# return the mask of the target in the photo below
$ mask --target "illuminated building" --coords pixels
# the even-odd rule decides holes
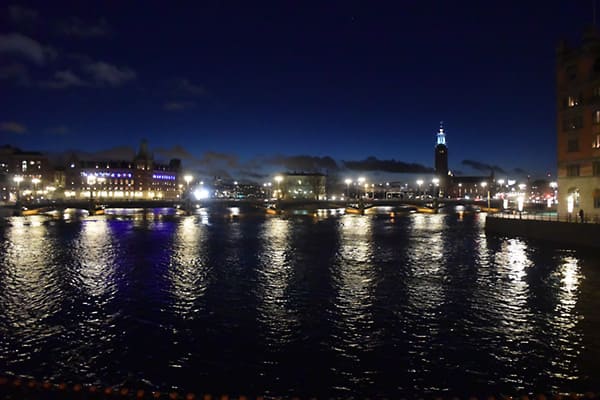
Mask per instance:
[[[147,148],[147,143],[143,140],[140,150],[133,160],[104,160],[100,161],[80,160],[74,157],[70,160],[65,172],[66,187],[65,196],[70,197],[83,198],[140,199],[175,199],[180,196],[179,179],[181,167],[181,161],[174,159],[168,164],[155,163]]]
[[[0,200],[5,201],[10,199],[11,195],[16,196],[17,189],[24,192],[27,191],[31,192],[41,188],[48,184],[52,179],[51,170],[48,159],[45,155],[39,152],[35,152],[23,151],[17,148],[8,145],[0,147]],[[18,183],[13,179],[18,176]]]
[[[558,183],[559,191],[558,198],[560,214],[582,210],[586,213],[600,213],[600,38],[595,29],[589,29],[584,35],[580,47],[569,47],[564,40],[560,42],[557,51],[557,135]]]

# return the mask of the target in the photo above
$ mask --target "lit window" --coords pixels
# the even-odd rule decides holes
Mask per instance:
[[[571,108],[571,107],[575,107],[579,105],[580,104],[580,100],[578,96],[568,96],[567,101],[567,106]]]
[[[600,134],[596,134],[595,139],[592,144],[592,148],[599,149],[600,149]]]
[[[593,123],[596,124],[600,124],[600,110],[594,110],[593,113]]]

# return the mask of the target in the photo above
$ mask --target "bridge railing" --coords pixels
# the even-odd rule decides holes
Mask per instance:
[[[543,221],[551,221],[573,223],[585,223],[600,224],[600,214],[584,214],[583,222],[576,213],[564,215],[558,213],[538,212],[516,212],[511,212],[513,213],[502,212],[488,215],[488,218],[517,219]]]

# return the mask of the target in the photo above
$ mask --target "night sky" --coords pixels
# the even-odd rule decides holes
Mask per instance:
[[[181,157],[189,169],[256,179],[273,169],[337,169],[340,176],[360,173],[361,166],[381,175],[396,171],[420,172],[432,168],[435,137],[441,119],[445,124],[451,169],[463,174],[487,174],[489,165],[497,167],[497,175],[529,174],[538,177],[556,171],[555,86],[555,47],[561,37],[575,43],[592,20],[592,1],[559,1],[465,1],[321,2],[282,1],[274,2],[58,2],[3,3],[0,13],[0,143],[56,153],[72,150],[127,156],[145,137],[157,158]]]

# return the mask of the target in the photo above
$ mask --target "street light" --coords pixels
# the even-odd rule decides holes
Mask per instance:
[[[352,182],[352,180],[348,178],[344,180],[346,181],[345,182],[347,186],[347,196],[346,194],[347,198],[351,197],[349,195],[349,187]]]
[[[18,202],[20,199],[20,192],[19,187],[20,189],[20,184],[23,180],[23,178],[24,177],[16,175],[18,176],[14,176],[13,181],[17,184],[17,188],[16,199]]]
[[[419,190],[419,196],[421,193],[421,186],[423,185],[424,181],[422,179],[418,179],[416,182],[418,186]]]
[[[490,205],[490,191],[488,187],[487,192],[487,205],[488,211],[489,213]],[[485,189],[488,185],[486,181],[485,181],[481,183],[482,188],[484,188]]]
[[[359,184],[360,185],[362,186],[365,181],[365,178],[363,177],[359,177],[357,181]],[[365,189],[365,196],[366,194],[366,187]]]
[[[188,188],[189,188],[189,184],[192,182],[193,178],[193,176],[191,175],[185,175],[184,177],[184,181],[185,181]]]
[[[280,185],[283,180],[283,177],[280,175],[278,175],[274,178],[277,183],[277,189],[278,193],[277,198],[278,200],[281,196],[281,192]]]
[[[439,193],[437,189],[436,189],[439,185],[440,180],[437,177],[432,179],[432,182],[434,185],[434,193],[432,193],[432,194],[436,195],[432,197],[438,197],[439,195]]]

